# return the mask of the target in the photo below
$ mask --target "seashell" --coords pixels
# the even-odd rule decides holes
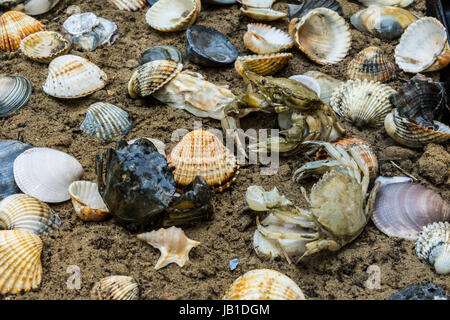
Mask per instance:
[[[30,196],[23,194],[13,194],[3,199],[0,203],[0,227],[1,229],[29,231],[38,234],[50,232],[61,225],[61,221],[57,213],[56,213],[46,204]]]
[[[238,2],[244,6],[248,7],[257,8],[271,8],[273,4],[276,0],[238,0]]]
[[[321,88],[319,82],[315,79],[311,77],[304,75],[293,75],[295,76],[291,76],[288,78],[294,80],[303,84],[315,92],[316,92],[317,96],[320,96],[321,90]]]
[[[316,8],[301,18],[296,18],[292,19],[289,25],[289,32],[295,44],[308,58],[317,63],[323,65],[337,63],[344,59],[350,49],[351,37],[349,27],[343,18],[339,14],[332,10],[325,8]]]
[[[377,47],[368,47],[359,53],[349,64],[347,70],[347,75],[350,80],[365,80],[379,82],[386,82],[395,78],[398,71],[398,68],[395,63],[389,61],[388,57],[382,53],[381,49]]]
[[[446,67],[450,62],[450,47],[448,43],[447,35],[445,27],[436,19],[431,17],[426,17],[418,20],[410,25],[403,34],[395,50],[395,60],[399,67],[406,72],[413,73],[436,71]]]
[[[234,0],[202,0],[205,2],[212,5],[220,5],[218,6],[230,5],[234,4],[238,1]]]
[[[204,66],[224,66],[233,63],[236,59],[238,55],[238,51],[231,43],[227,37],[218,31],[210,27],[200,25],[196,25],[188,28],[186,32],[187,43],[186,54],[190,61],[196,64]]]
[[[319,97],[324,103],[329,104],[330,104],[331,97],[333,92],[334,92],[334,89],[341,85],[344,82],[342,81],[334,78],[328,75],[318,71],[309,71],[305,73],[304,72],[304,76],[307,76],[312,78],[316,80],[318,83],[320,87],[320,93]]]
[[[176,145],[167,158],[168,165],[175,167],[173,174],[177,186],[181,189],[190,184],[196,176],[202,176],[214,191],[221,191],[229,187],[235,181],[239,171],[239,166],[236,158],[222,143],[214,134],[204,130],[194,130],[184,136],[182,140]]]
[[[173,226],[167,229],[162,228],[158,230],[137,235],[137,238],[146,242],[161,252],[161,255],[155,267],[156,270],[164,267],[171,263],[175,263],[182,267],[189,259],[189,253],[192,248],[197,246],[201,243],[187,237],[182,229]]]
[[[379,183],[380,184],[379,187],[380,188],[386,185],[396,183],[410,183],[413,181],[412,178],[408,177],[401,176],[387,177],[379,176],[375,179],[374,184],[375,185]]]
[[[0,141],[0,164],[1,162],[0,171],[0,200],[10,195],[21,192],[16,184],[14,178],[13,165],[14,161],[21,153],[33,146],[18,141],[10,140],[6,140],[4,141]]]
[[[37,20],[21,12],[13,11],[9,11],[0,16],[0,49],[9,52],[14,51],[18,51],[20,47],[21,40],[31,34],[36,32],[45,30],[45,26]]]
[[[23,193],[30,195],[43,202],[56,203],[65,201],[71,199],[67,189],[71,183],[79,179],[83,171],[81,164],[73,157],[63,152],[57,150],[46,148],[31,148],[18,156],[14,162],[14,175],[16,183]]]
[[[450,274],[450,222],[435,222],[423,228],[423,229],[420,233],[416,242],[416,252],[420,259],[420,260],[433,266],[438,274]]]
[[[276,53],[287,50],[293,46],[293,42],[289,35],[281,30],[271,26],[258,23],[253,24],[248,24],[247,27],[248,29],[244,36],[244,43],[247,48],[251,51],[257,54],[265,54]]]
[[[343,9],[338,1],[334,0],[303,0],[299,5],[295,4],[288,4],[289,14],[289,18],[301,18],[309,12],[314,9],[323,7],[334,11],[338,13],[342,17],[344,17]]]
[[[354,14],[350,19],[353,26],[360,31],[368,33],[385,40],[391,40],[399,38],[403,33],[404,31],[409,25],[417,20],[417,18],[406,10],[401,8],[384,6],[379,6],[373,5]]]
[[[29,58],[35,61],[43,63],[49,63],[55,58],[62,55],[66,54],[70,51],[71,43],[61,35],[59,33],[50,31],[40,31],[32,34],[22,40],[20,48],[23,54]]]
[[[283,12],[274,10],[269,8],[263,8],[245,7],[241,7],[240,9],[242,13],[251,18],[258,21],[273,21],[281,19],[287,16],[287,14]]]
[[[0,293],[3,294],[11,293],[16,294],[22,291],[25,292],[38,287],[41,281],[42,267],[40,259],[42,248],[42,242],[38,235],[32,232],[21,230],[9,230],[5,231],[0,231],[0,259],[2,263],[0,266]]]
[[[24,0],[20,1],[17,2],[20,2],[17,6],[12,9],[15,10],[22,11],[25,13],[32,16],[37,15],[39,15],[45,13],[49,11],[56,6],[59,2],[59,0]]]
[[[121,135],[125,135],[132,129],[132,121],[131,117],[127,112],[116,106],[108,103],[100,102],[93,104],[88,108],[85,119],[80,128],[82,130],[88,135],[93,136],[106,141]]]
[[[367,6],[376,5],[389,6],[406,7],[410,5],[410,4],[414,2],[414,0],[358,0],[358,1]]]
[[[84,221],[92,221],[96,222],[105,220],[109,215],[109,211],[100,194],[98,188],[97,184],[87,181],[76,181],[71,183],[68,189],[76,214]]]
[[[264,76],[272,75],[279,71],[286,66],[289,60],[293,57],[293,53],[278,53],[276,54],[262,55],[258,55],[240,56],[236,59],[235,66],[236,70],[240,76],[245,78],[244,69],[244,62],[248,70]]]
[[[389,86],[371,81],[349,80],[336,88],[333,93],[330,104],[334,111],[340,116],[350,121],[360,128],[368,125],[373,127],[382,126],[385,116],[391,111],[392,107],[388,97],[396,91]]]
[[[179,63],[183,63],[184,61],[183,55],[180,50],[174,47],[170,46],[158,46],[147,49],[143,52],[141,56],[141,65],[145,64],[145,63],[157,60],[166,60],[173,61]]]
[[[446,201],[438,194],[418,184],[408,183],[396,183],[383,186],[378,191],[374,209],[372,219],[377,228],[390,237],[398,237],[412,240],[416,240],[423,227],[433,222],[446,221],[450,221],[450,207]]]
[[[55,58],[49,65],[49,73],[43,88],[44,92],[54,97],[68,99],[84,97],[93,93],[101,89],[106,85],[107,75],[97,66],[88,60],[78,56],[72,55],[66,55]]]
[[[147,3],[146,0],[109,0],[112,4],[116,6],[119,10],[132,11],[136,11],[145,7]]]
[[[171,32],[185,30],[195,22],[201,9],[201,4],[200,0],[160,0],[152,6],[146,13],[146,22],[154,29],[165,32]],[[170,7],[170,11],[166,9]]]
[[[302,291],[294,281],[285,275],[277,271],[269,269],[256,269],[248,272],[236,279],[225,294],[222,300],[306,300],[306,299]]]
[[[7,117],[23,108],[28,102],[30,98],[32,91],[32,86],[29,80],[24,77],[20,76],[7,76],[3,77],[0,77],[0,117]]]
[[[112,276],[106,277],[95,283],[91,291],[91,298],[97,300],[139,300],[139,287],[136,281],[132,277],[128,276],[116,276]]]
[[[154,60],[138,67],[131,77],[128,84],[128,91],[130,96],[134,99],[141,97],[146,97],[151,95],[171,80],[182,70],[183,66],[181,63],[165,60]]]

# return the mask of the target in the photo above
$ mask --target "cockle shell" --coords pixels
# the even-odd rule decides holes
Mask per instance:
[[[301,18],[309,12],[314,9],[324,7],[332,10],[337,12],[340,16],[344,17],[343,9],[340,4],[337,0],[304,0],[299,4],[288,4],[290,18]]]
[[[352,80],[365,80],[379,82],[386,82],[396,77],[398,70],[398,68],[394,62],[390,61],[380,48],[376,47],[368,47],[362,51],[348,64],[347,73],[348,78]]]
[[[162,228],[158,230],[137,235],[137,238],[146,242],[161,252],[161,255],[155,267],[156,270],[164,267],[171,263],[175,263],[182,267],[189,259],[189,253],[192,248],[198,246],[200,242],[192,240],[187,237],[182,229],[173,226],[167,229]]]
[[[21,41],[23,39],[29,35],[39,31],[45,30],[45,26],[37,20],[21,12],[13,11],[9,11],[0,16],[0,48],[1,50],[10,52],[19,50]]]
[[[239,166],[236,158],[222,143],[214,134],[204,130],[194,130],[184,136],[182,140],[176,145],[167,158],[168,165],[176,167],[173,173],[176,184],[179,188],[183,188],[190,184],[197,175],[203,177],[211,188],[215,191],[221,191],[229,187],[235,181],[239,171]]]
[[[45,13],[49,11],[58,4],[60,0],[22,0],[16,2],[20,2],[17,6],[13,7],[13,10],[23,11],[25,13],[33,16],[35,15],[39,15]]]
[[[277,271],[268,269],[256,269],[248,272],[236,279],[225,294],[222,300],[306,300],[306,299],[302,291],[294,281],[285,275]]]
[[[49,63],[55,58],[61,55],[63,55],[69,52],[71,47],[71,43],[60,34],[56,32],[50,31],[40,31],[32,34],[23,39],[21,43],[20,48],[23,54],[29,58],[35,61],[43,63]]]
[[[7,76],[3,77],[0,77],[0,117],[6,117],[18,111],[25,106],[28,102],[32,92],[32,86],[29,80],[24,77],[20,76]]]
[[[248,70],[258,74],[264,76],[272,75],[279,71],[286,66],[289,60],[293,57],[293,53],[278,53],[274,54],[262,55],[257,55],[241,56],[237,58],[235,64],[235,68],[239,75],[245,78],[244,67],[244,63]]]
[[[92,221],[96,222],[105,220],[109,215],[109,211],[100,194],[98,188],[97,184],[87,181],[76,181],[71,183],[68,189],[76,214],[84,221]]]
[[[112,4],[116,6],[118,9],[128,11],[136,11],[145,7],[147,4],[146,0],[109,0]]]
[[[88,60],[78,56],[72,55],[65,55],[55,58],[49,65],[49,73],[43,88],[44,92],[54,97],[61,98],[70,99],[83,97],[92,94],[101,89],[106,85],[107,75],[97,66]]]
[[[0,266],[0,293],[4,294],[11,293],[16,294],[22,291],[28,291],[32,289],[36,289],[39,285],[41,281],[42,267],[40,259],[42,248],[42,242],[38,235],[32,232],[20,230],[9,230],[5,231],[0,231],[0,260],[2,263]]]
[[[128,276],[119,276],[115,275],[113,276],[106,277],[95,283],[91,290],[91,298],[97,300],[139,300],[139,287],[136,281],[132,277]]]
[[[358,0],[358,1],[367,6],[376,5],[390,6],[405,7],[409,6],[410,4],[414,2],[414,0]]]
[[[293,42],[289,35],[281,30],[271,26],[259,23],[253,24],[247,24],[247,31],[244,35],[244,43],[247,48],[253,52],[257,54],[265,54],[276,53],[287,50],[293,46]]]
[[[146,13],[146,22],[154,29],[165,32],[171,32],[185,30],[195,22],[201,9],[201,4],[200,0],[160,0],[152,6]]]
[[[240,8],[241,12],[245,14],[247,16],[255,20],[260,21],[273,21],[281,19],[287,16],[287,14],[283,12],[274,10],[269,8],[263,8],[245,7],[245,6]]]
[[[446,221],[450,221],[450,206],[440,195],[418,184],[410,183],[396,183],[383,186],[378,191],[374,209],[372,219],[377,228],[390,237],[398,237],[413,240],[417,239],[419,233],[423,227],[433,222]]]
[[[410,73],[414,73],[436,71],[446,67],[450,62],[450,47],[448,43],[447,33],[445,28],[437,19],[430,17],[426,17],[418,20],[410,25],[403,34],[395,50],[395,58],[396,62],[401,69]]]
[[[368,125],[373,127],[382,126],[385,117],[387,113],[393,109],[388,97],[396,91],[389,86],[372,81],[350,80],[337,87],[333,93],[330,104],[334,111],[340,116],[354,123],[356,126],[361,127]]]
[[[336,88],[340,86],[343,82],[343,81],[334,78],[328,75],[318,71],[309,71],[303,74],[316,80],[320,86],[320,94],[319,96],[322,101],[327,104],[330,104],[330,102],[332,94]]]
[[[244,6],[255,8],[271,8],[275,0],[238,0],[238,2],[242,4]]]
[[[34,197],[43,202],[56,203],[62,202],[71,199],[67,189],[71,183],[79,179],[83,171],[81,164],[73,157],[66,153],[57,150],[46,148],[33,148],[27,150],[18,156],[14,162],[14,174],[15,180],[22,192]]]
[[[289,25],[289,32],[295,44],[308,58],[317,63],[323,65],[337,63],[344,59],[350,49],[351,37],[349,27],[343,18],[339,14],[332,10],[325,8],[318,8],[311,11],[300,19],[296,18],[292,19]]]
[[[420,260],[434,266],[437,273],[440,274],[450,274],[450,222],[435,222],[423,228],[418,237],[415,248]]]

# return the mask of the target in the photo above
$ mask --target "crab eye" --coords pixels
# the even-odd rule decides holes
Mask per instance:
[[[286,89],[285,92],[286,95],[291,95],[292,93],[293,92],[289,89]]]
[[[264,79],[262,79],[261,82],[264,86],[266,84],[266,80]]]

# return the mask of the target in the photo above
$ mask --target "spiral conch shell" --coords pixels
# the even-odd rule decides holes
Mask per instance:
[[[244,36],[244,43],[248,49],[257,54],[266,54],[275,53],[279,52],[284,51],[292,47],[294,43],[288,34],[274,27],[267,25],[259,23],[249,24],[247,26],[248,29]]]
[[[154,29],[165,32],[171,32],[185,30],[195,22],[201,9],[201,0],[160,0],[153,5],[146,13],[146,22]]]
[[[424,227],[420,233],[416,243],[416,252],[420,259],[421,260],[435,267],[435,269],[438,274],[450,274],[450,222],[436,222]]]
[[[45,26],[37,20],[21,12],[13,11],[8,11],[0,17],[0,49],[4,51],[10,52],[19,50],[21,42],[25,37],[36,32],[45,30]]]
[[[395,78],[398,71],[396,64],[389,60],[387,56],[377,47],[368,47],[359,53],[348,65],[347,74],[348,78],[352,80],[365,80],[379,82],[386,82]]]
[[[83,221],[94,221],[96,222],[105,220],[109,215],[109,211],[100,194],[98,190],[98,184],[87,181],[74,181],[69,187],[68,191],[72,200],[73,205],[76,213]]]
[[[188,238],[182,229],[173,226],[167,229],[162,228],[158,230],[137,235],[137,238],[146,242],[160,251],[161,255],[155,267],[156,270],[160,269],[171,263],[175,263],[182,267],[189,259],[189,253],[192,248],[197,246],[201,243]]]
[[[136,281],[132,277],[128,276],[123,276],[113,275],[102,279],[95,284],[91,290],[91,298],[97,300],[139,300],[139,287]]]

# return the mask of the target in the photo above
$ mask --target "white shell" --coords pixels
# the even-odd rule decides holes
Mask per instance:
[[[291,48],[294,44],[288,33],[274,27],[267,25],[259,23],[252,24],[248,24],[247,27],[248,29],[244,36],[244,43],[248,49],[257,54],[264,54],[277,53]]]
[[[374,5],[393,6],[402,7],[406,7],[413,3],[415,1],[413,0],[358,0],[358,1],[367,6]]]
[[[319,96],[322,101],[327,104],[330,104],[331,97],[335,89],[343,83],[343,81],[334,78],[330,76],[319,71],[309,71],[303,74],[316,80],[318,83],[320,87],[320,94]]]
[[[32,16],[39,15],[45,13],[49,11],[58,4],[60,0],[27,0],[23,1],[20,1],[23,3],[21,3],[16,7],[12,9],[14,10],[18,10],[22,11],[27,14]]]
[[[31,148],[19,155],[14,162],[14,176],[17,185],[24,193],[34,197],[43,202],[56,203],[65,201],[71,199],[67,189],[71,183],[79,179],[83,171],[81,164],[73,157],[63,152],[57,150],[46,148]]]
[[[439,222],[430,224],[423,228],[416,242],[416,252],[421,260],[431,265],[434,265],[435,269],[438,274],[450,274],[450,222]]]
[[[146,22],[154,29],[165,32],[169,32],[185,30],[194,23],[201,9],[201,4],[200,0],[159,0],[146,12]]]
[[[101,221],[105,219],[109,216],[109,211],[100,194],[98,190],[98,184],[87,181],[74,181],[69,187],[68,191],[72,200],[75,211],[80,218],[85,221]]]
[[[289,79],[291,79],[301,83],[308,87],[308,88],[312,90],[320,97],[321,92],[321,88],[319,82],[315,79],[311,77],[304,75],[294,75],[289,77]]]
[[[245,7],[247,8],[242,7],[240,10],[246,15],[251,18],[258,21],[273,21],[281,19],[287,16],[287,13],[286,13],[268,8],[261,8]]]
[[[242,5],[255,8],[271,8],[275,0],[238,0]]]

